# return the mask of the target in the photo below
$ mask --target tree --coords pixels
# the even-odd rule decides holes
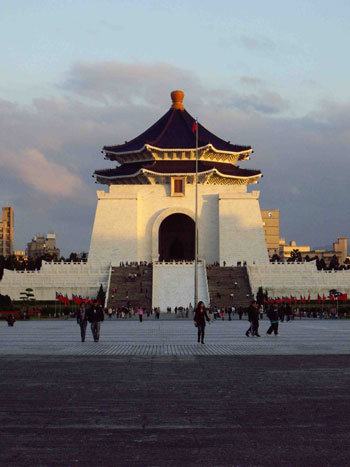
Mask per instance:
[[[25,291],[20,293],[20,301],[21,299],[24,303],[26,307],[27,312],[29,312],[29,307],[31,302],[33,304],[35,301],[35,296],[33,292],[34,292],[32,288],[26,288]]]
[[[69,260],[72,262],[76,262],[80,261],[78,259],[78,254],[74,252],[73,251],[70,255]]]
[[[274,254],[271,258],[270,262],[281,262],[281,258],[278,254]]]
[[[326,264],[323,258],[319,259],[321,260],[317,259],[316,260],[316,266],[318,270],[322,270],[326,269]]]
[[[11,299],[8,295],[1,295],[0,293],[0,310],[7,311],[13,310],[12,309],[13,307]]]
[[[293,249],[290,255],[290,258],[286,261],[289,262],[302,262],[302,257],[300,251],[297,249]]]
[[[104,306],[106,295],[106,293],[104,292],[102,284],[101,284],[97,295],[96,300],[99,301],[102,306]]]
[[[333,255],[329,264],[329,270],[334,269],[339,269],[339,261],[337,256],[335,255]]]

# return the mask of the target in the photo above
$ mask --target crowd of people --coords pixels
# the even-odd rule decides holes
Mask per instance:
[[[127,261],[125,262],[120,262],[119,265],[121,267],[134,267],[139,269],[141,267],[151,266],[152,264],[151,262],[143,261],[138,262],[134,261]]]
[[[244,309],[240,307],[236,310],[235,306],[227,307],[205,307],[204,302],[199,302],[195,310],[191,304],[187,307],[180,306],[174,308],[174,313],[176,317],[184,318],[188,319],[193,317],[195,324],[198,329],[198,342],[204,343],[205,322],[211,322],[217,320],[226,320],[231,321],[236,313],[240,321],[245,315],[249,322],[249,327],[244,334],[248,337],[261,337],[259,333],[259,322],[266,318],[270,321],[270,325],[266,332],[267,337],[273,335],[279,336],[279,322],[290,322],[298,317],[300,319],[304,317],[317,318],[335,318],[339,317],[328,311],[328,317],[324,311],[314,310],[309,312],[302,309],[295,308],[294,311],[290,304],[283,305],[271,304],[266,307],[253,300],[248,309]],[[142,323],[144,316],[160,319],[160,308],[144,308],[140,306],[110,307],[104,310],[100,305],[95,304],[88,308],[82,303],[76,315],[77,321],[80,325],[82,342],[85,341],[87,322],[91,323],[91,329],[95,343],[99,341],[100,327],[106,315],[109,319],[129,319],[136,317]],[[168,307],[166,311],[170,314],[172,313],[172,308]]]
[[[80,326],[81,336],[81,341],[85,342],[87,325],[91,323],[91,331],[95,342],[99,342],[101,324],[107,315],[109,319],[125,319],[137,317],[142,324],[144,315],[148,317],[152,316],[156,319],[160,319],[160,308],[154,308],[147,309],[140,306],[136,307],[131,306],[105,309],[96,302],[89,307],[89,309],[83,302],[76,313],[76,318],[77,322]],[[187,318],[192,314],[195,325],[198,329],[198,342],[204,344],[205,326],[206,322],[210,322],[218,319],[225,320],[226,315],[230,321],[236,312],[235,306],[222,308],[213,307],[206,308],[204,303],[200,301],[195,310],[191,304],[187,307],[175,307],[174,312],[176,316]],[[265,309],[261,304],[260,308],[254,300],[246,312],[241,306],[237,311],[240,321],[245,312],[247,313],[250,325],[246,333],[247,337],[253,336],[260,337],[258,330],[259,328],[259,320],[263,318]],[[271,306],[267,312],[267,316],[270,320],[271,324],[267,332],[267,336],[273,334],[278,335],[278,322],[286,315],[289,322],[290,316],[288,306],[282,315],[276,304]],[[167,313],[171,313],[172,309],[168,306]]]
[[[191,303],[188,307],[176,306],[173,311],[169,306],[166,311],[168,315],[174,313],[175,317],[188,319],[193,317],[194,323],[198,330],[198,342],[204,344],[205,328],[206,322],[210,323],[216,320],[226,320],[231,321],[236,314],[240,321],[245,316],[249,322],[249,327],[244,334],[248,337],[262,337],[259,333],[259,322],[266,318],[270,321],[269,326],[266,332],[266,336],[279,335],[279,322],[290,322],[296,318],[333,319],[343,318],[342,313],[338,312],[337,308],[333,308],[323,309],[323,307],[309,309],[293,307],[289,304],[274,304],[259,305],[256,300],[253,300],[248,308],[238,307],[237,310],[235,306],[225,307],[206,307],[203,302],[199,302],[195,310]],[[101,324],[105,318],[123,320],[137,318],[141,324],[145,316],[148,318],[160,319],[161,312],[159,308],[147,308],[139,306],[133,306],[129,303],[125,306],[104,308],[96,301],[89,307],[82,303],[75,315],[78,324],[80,325],[81,337],[82,342],[85,342],[87,326],[90,322],[92,335],[95,342],[99,342]],[[10,313],[7,317],[8,326],[12,327],[17,319]]]

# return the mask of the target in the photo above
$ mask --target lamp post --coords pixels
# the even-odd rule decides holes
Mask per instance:
[[[198,124],[197,119],[194,123],[194,127],[196,136],[195,165],[195,251],[194,284],[194,307],[197,308],[198,296]]]

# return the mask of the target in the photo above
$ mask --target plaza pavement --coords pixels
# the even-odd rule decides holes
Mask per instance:
[[[196,329],[191,319],[158,320],[148,319],[141,323],[136,319],[119,320],[107,318],[101,325],[100,343],[94,343],[88,325],[86,343],[80,343],[80,330],[75,320],[36,320],[16,322],[13,328],[9,328],[4,321],[0,321],[0,354],[5,355],[147,355],[303,355],[350,354],[350,320],[328,320],[310,319],[296,320],[280,324],[279,337],[264,335],[269,326],[268,320],[260,321],[260,338],[246,338],[245,332],[249,325],[246,319],[229,321],[214,320],[206,329],[206,345],[201,345],[196,342]]]
[[[0,465],[5,467],[118,466],[312,466],[349,466],[350,450],[350,367],[349,345],[350,321],[305,320],[281,324],[281,337],[245,338],[244,333],[248,321],[215,322],[208,327],[206,345],[194,343],[196,329],[187,320],[147,321],[141,324],[136,321],[103,322],[100,344],[92,342],[90,330],[87,343],[79,343],[79,329],[75,321],[18,321],[13,328],[8,328],[5,322],[0,323]],[[262,336],[269,323],[264,320],[260,324]]]

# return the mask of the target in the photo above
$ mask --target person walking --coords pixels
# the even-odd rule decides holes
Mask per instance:
[[[248,319],[251,324],[247,331],[246,330],[246,335],[248,338],[251,334],[252,337],[257,336],[255,337],[260,337],[259,332],[258,334],[259,321],[259,317],[258,306],[257,301],[253,300],[248,310]]]
[[[264,307],[261,303],[260,305],[259,308],[259,316],[260,320],[263,320],[264,312]]]
[[[102,324],[100,323],[104,321],[104,315],[102,307],[95,302],[89,309],[88,312],[88,320],[91,324],[91,329],[93,336],[95,342],[99,342],[100,330],[100,325]]]
[[[196,310],[195,308],[194,319],[194,323],[198,330],[198,343],[204,344],[205,329],[206,321],[210,322],[209,318],[206,311],[203,301],[199,301]]]
[[[272,334],[273,331],[275,336],[279,335],[278,334],[278,332],[279,316],[277,306],[273,304],[271,304],[268,312],[267,315],[270,321],[270,326],[266,334],[268,336]]]
[[[85,341],[87,324],[88,320],[88,315],[85,303],[81,303],[77,313],[77,323],[79,324],[81,333],[81,341],[83,342]]]
[[[285,311],[286,321],[289,322],[290,322],[291,317],[292,313],[292,309],[290,304],[288,303],[286,306]]]
[[[242,320],[243,312],[242,306],[241,308],[240,306],[238,311],[239,319],[240,320]]]
[[[7,322],[9,327],[13,327],[16,320],[14,316],[11,314],[10,313],[7,317]]]
[[[143,318],[143,311],[142,307],[139,307],[138,312],[139,319],[140,323],[142,322]]]
[[[231,320],[232,308],[230,307],[229,306],[227,311],[228,313],[228,318],[230,322]]]

